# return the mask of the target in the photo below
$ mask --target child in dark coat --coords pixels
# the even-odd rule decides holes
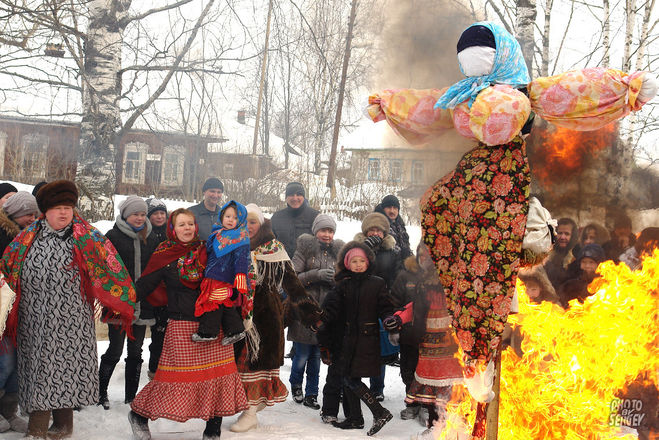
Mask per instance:
[[[333,422],[334,426],[344,429],[362,429],[364,424],[359,399],[363,401],[372,412],[374,422],[367,434],[372,435],[378,432],[392,417],[391,413],[381,406],[367,386],[361,381],[361,377],[371,377],[380,373],[380,341],[378,320],[387,317],[392,311],[392,304],[384,280],[372,274],[374,267],[375,256],[369,247],[364,244],[353,241],[347,244],[342,250],[337,259],[336,287],[328,294],[323,306],[324,312],[322,320],[324,326],[331,326],[337,323],[343,323],[343,328],[333,334],[342,339],[340,361],[344,379],[345,389],[344,400],[350,400],[350,413],[348,418],[342,422]]]
[[[219,225],[213,226],[213,230],[206,245],[208,260],[201,286],[201,293],[195,305],[195,316],[200,317],[198,332],[192,335],[192,340],[198,342],[212,341],[217,338],[221,326],[225,336],[222,341],[222,345],[230,345],[244,338],[245,330],[240,312],[237,307],[240,303],[240,296],[234,292],[234,288],[241,294],[247,294],[247,277],[250,261],[250,248],[248,232],[246,227],[247,211],[243,205],[232,200],[226,203],[219,212]]]

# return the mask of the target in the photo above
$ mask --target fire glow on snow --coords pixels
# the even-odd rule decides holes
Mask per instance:
[[[511,324],[521,326],[524,337],[522,344],[524,355],[520,360],[511,349],[502,354],[502,366],[499,423],[499,439],[544,439],[548,440],[605,439],[636,439],[633,435],[622,436],[620,426],[636,427],[648,414],[644,415],[641,401],[619,399],[629,385],[640,373],[655,380],[652,386],[656,386],[656,373],[659,369],[659,324],[657,315],[659,294],[659,249],[645,259],[642,270],[632,271],[624,264],[615,265],[612,261],[601,263],[597,271],[601,274],[588,288],[593,295],[582,304],[574,299],[568,312],[551,303],[531,304],[525,294],[520,294],[520,313],[509,317]],[[473,419],[474,412],[471,399],[463,399],[461,404],[450,407],[451,420]],[[448,434],[449,428],[437,438],[456,439],[456,433]],[[518,281],[519,292],[524,293],[523,284]],[[466,395],[457,392],[454,401]],[[618,407],[630,402],[630,407]]]

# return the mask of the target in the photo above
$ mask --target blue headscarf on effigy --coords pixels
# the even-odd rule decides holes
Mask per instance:
[[[491,30],[495,38],[496,52],[493,68],[491,73],[487,75],[474,77],[468,77],[452,85],[436,103],[434,108],[441,108],[445,109],[452,108],[467,100],[470,108],[480,91],[494,84],[505,84],[515,87],[522,87],[527,85],[530,81],[527,67],[518,41],[500,25],[492,22],[476,22],[469,27],[478,25],[486,27]]]
[[[220,257],[231,252],[241,246],[249,246],[249,235],[246,227],[247,213],[245,206],[233,200],[232,200],[223,205],[218,215],[218,224],[213,226],[211,234],[209,238],[210,243],[207,246],[207,248],[212,248],[216,257]],[[222,215],[226,209],[232,205],[236,210],[238,222],[235,228],[231,229],[224,228],[221,223]]]

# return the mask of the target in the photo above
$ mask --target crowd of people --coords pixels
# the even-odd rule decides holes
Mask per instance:
[[[292,182],[285,187],[286,206],[267,219],[258,205],[223,200],[224,184],[217,178],[209,178],[204,184],[202,203],[170,212],[162,200],[131,195],[121,202],[113,227],[104,235],[80,217],[75,208],[79,194],[73,181],[40,183],[31,194],[6,183],[0,184],[0,249],[5,252],[0,263],[2,274],[0,304],[0,432],[15,430],[36,438],[66,438],[73,433],[73,409],[97,404],[109,410],[108,385],[126,344],[124,403],[130,404],[129,422],[136,440],[150,439],[149,421],[164,418],[180,422],[196,418],[206,420],[203,439],[219,439],[223,417],[241,413],[229,430],[242,433],[258,427],[258,412],[286,400],[290,390],[293,401],[318,412],[323,422],[341,429],[364,429],[362,401],[374,417],[367,435],[378,433],[393,416],[383,405],[386,365],[397,365],[406,391],[401,419],[420,419],[429,429],[443,421],[453,385],[463,380],[444,289],[425,243],[412,252],[398,198],[389,194],[361,221],[361,230],[348,244],[336,238],[337,220],[310,207],[303,184]],[[569,218],[559,219],[553,249],[542,264],[520,270],[519,275],[532,302],[550,301],[567,309],[572,300],[584,301],[598,264],[609,259],[637,268],[643,255],[659,245],[659,228],[648,228],[634,236],[628,216],[618,217],[611,232],[594,222],[580,228]],[[98,361],[94,313],[100,305],[110,344]],[[143,361],[142,347],[148,325],[151,335],[148,365],[149,382],[138,392]],[[293,345],[289,388],[282,382],[286,326]],[[321,362],[329,365],[321,395],[319,390]],[[18,406],[29,416],[27,421],[18,415]]]

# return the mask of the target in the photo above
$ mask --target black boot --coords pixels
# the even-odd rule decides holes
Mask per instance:
[[[382,407],[373,394],[363,383],[362,385],[355,390],[353,390],[358,397],[366,404],[371,412],[372,412],[374,421],[372,426],[367,433],[368,437],[377,433],[386,423],[392,419],[392,415],[386,408]]]
[[[141,371],[142,359],[137,359],[127,358],[125,362],[126,362],[125,373],[125,403],[130,403],[134,400],[137,390],[139,386],[139,382]]]
[[[219,440],[221,435],[222,417],[215,417],[208,420],[206,426],[205,431],[204,429],[202,440]]]
[[[361,409],[361,403],[359,398],[349,387],[344,387],[343,390],[343,397],[342,397],[346,419],[341,422],[332,422],[332,425],[338,428],[345,429],[363,429],[364,423],[363,415]]]
[[[109,410],[110,407],[107,393],[109,382],[110,380],[116,365],[116,363],[109,363],[102,359],[99,368],[99,400],[98,404],[102,406],[105,410]]]

